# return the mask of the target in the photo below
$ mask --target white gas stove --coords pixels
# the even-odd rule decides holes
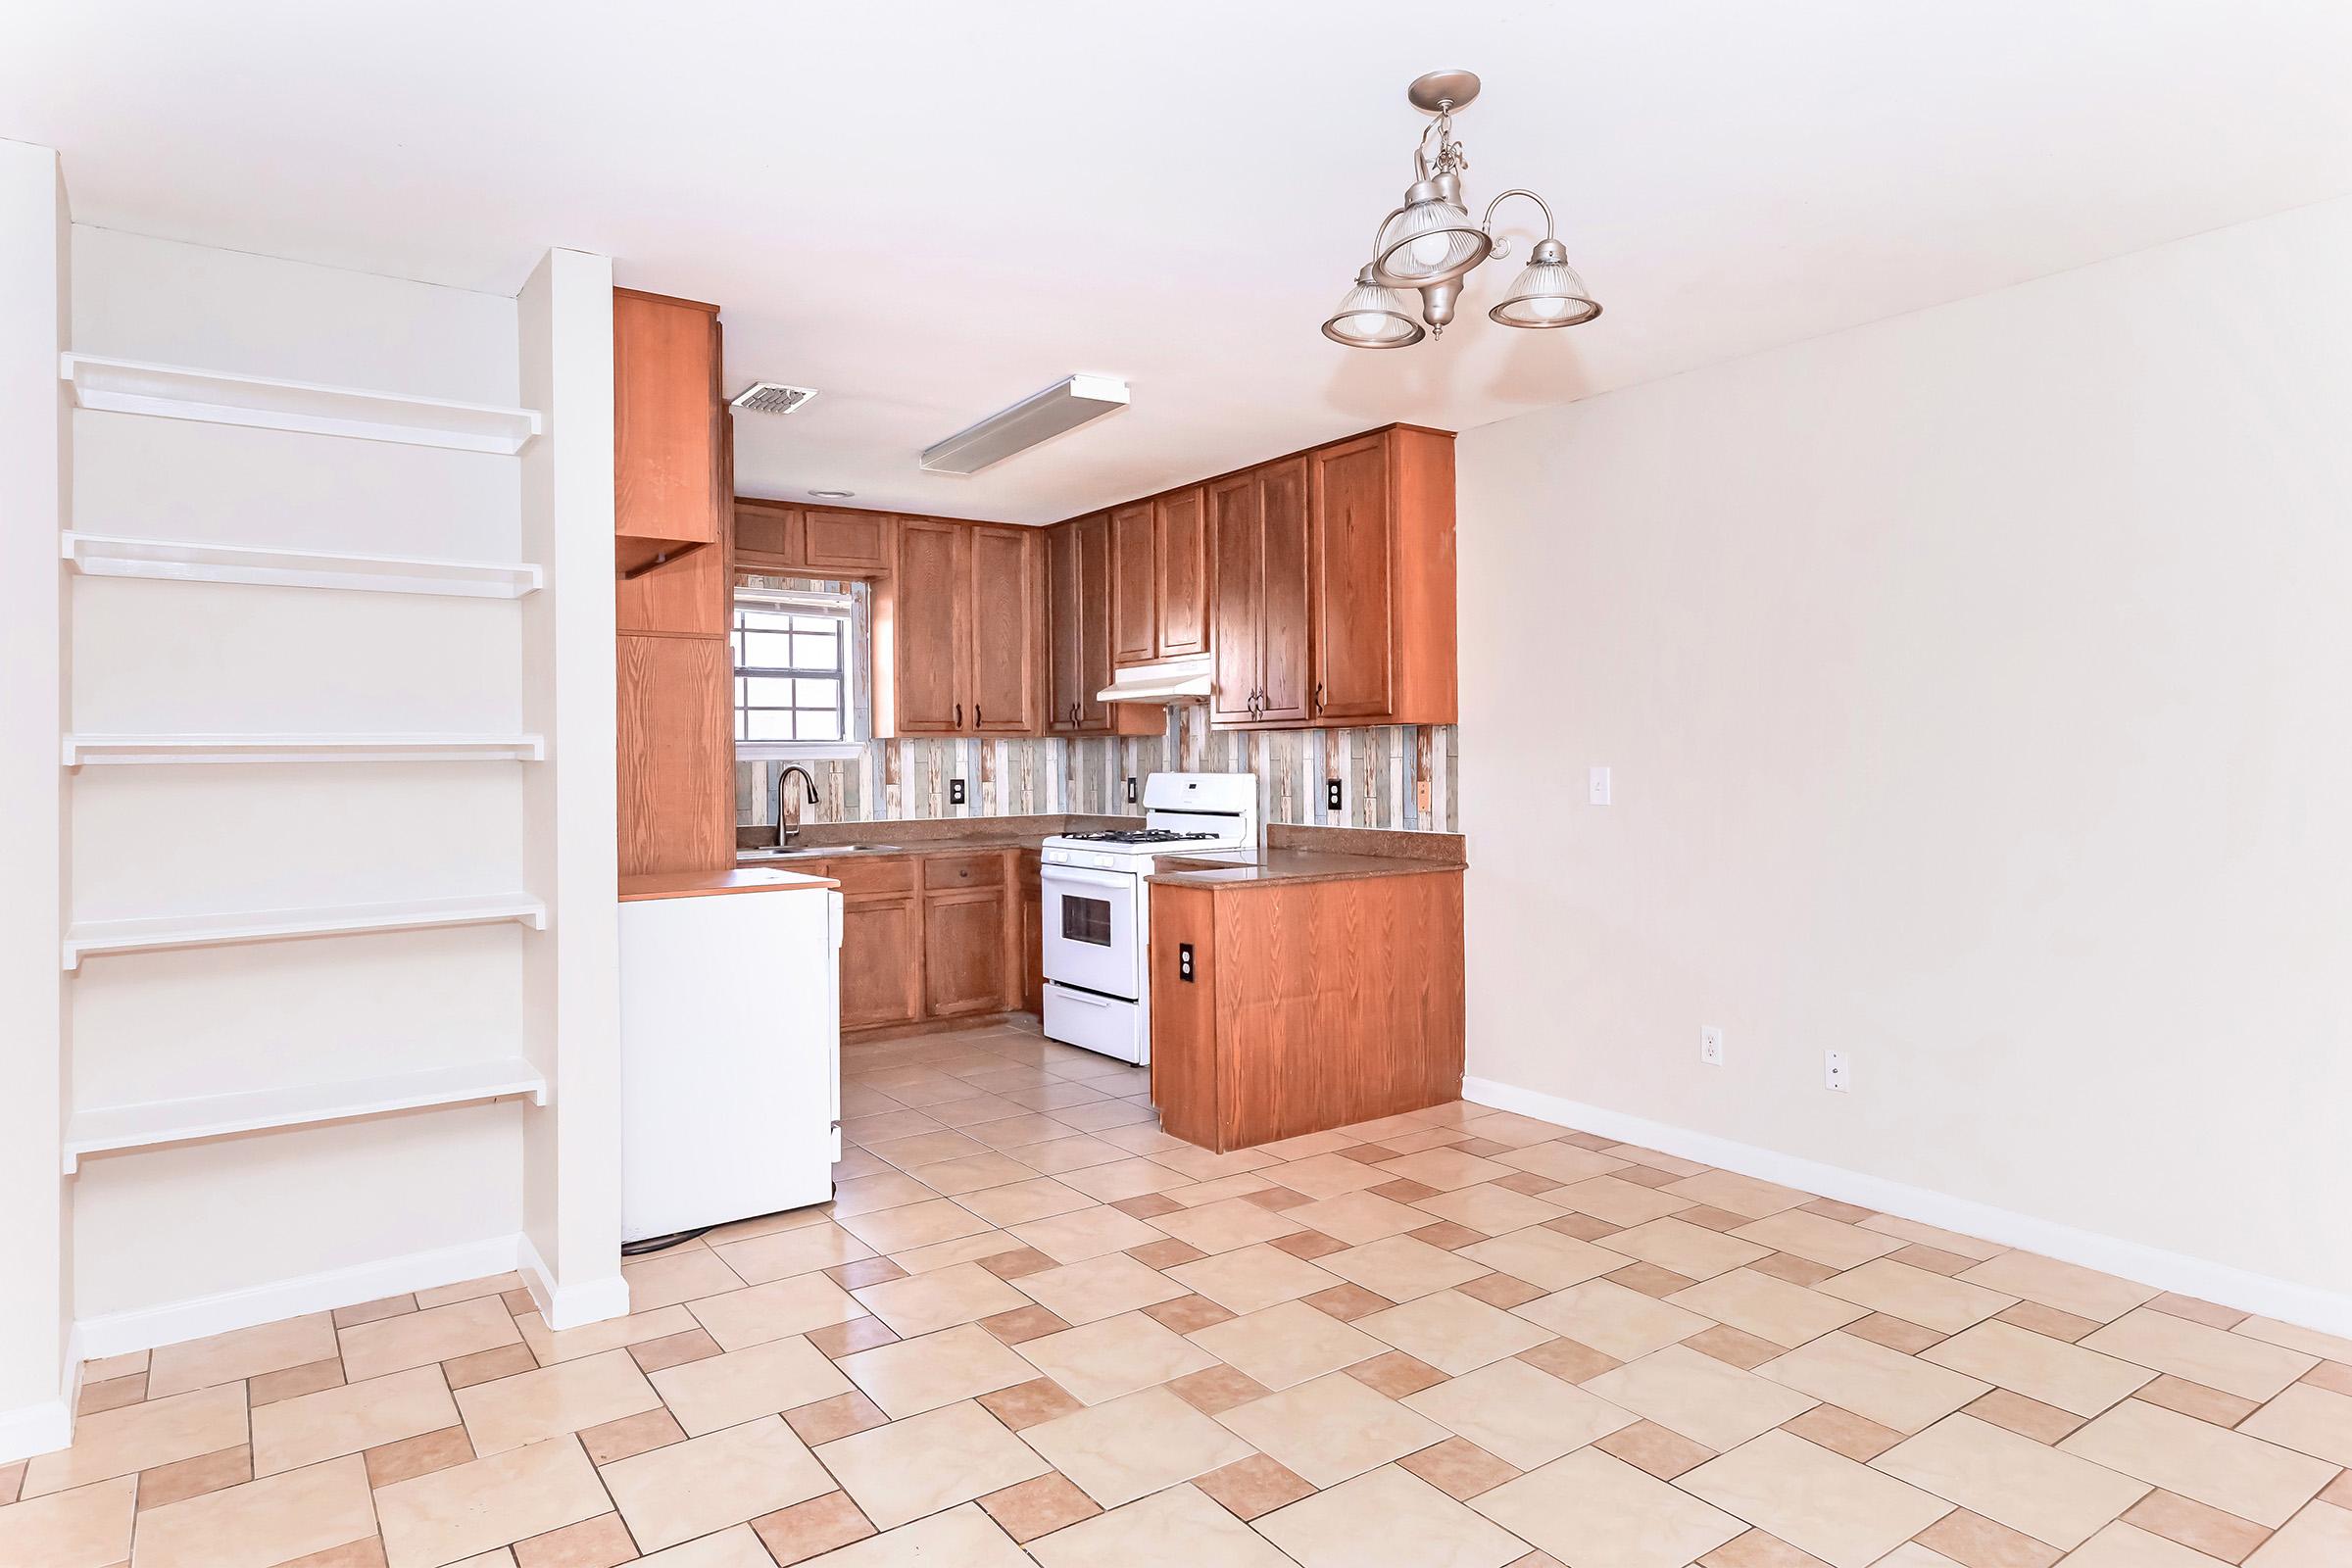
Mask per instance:
[[[1050,837],[1042,851],[1044,1031],[1048,1037],[1142,1065],[1150,1060],[1148,893],[1144,879],[1152,873],[1157,858],[1255,848],[1258,842],[1257,779],[1250,774],[1155,773],[1144,785],[1146,815],[1141,828]]]

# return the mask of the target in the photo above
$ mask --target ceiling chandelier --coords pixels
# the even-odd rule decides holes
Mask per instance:
[[[1496,195],[1474,225],[1462,198],[1461,173],[1468,166],[1460,143],[1452,139],[1451,113],[1468,105],[1480,91],[1479,77],[1463,70],[1423,74],[1408,87],[1409,102],[1433,117],[1414,152],[1415,181],[1377,228],[1371,259],[1322,328],[1324,335],[1350,348],[1401,348],[1442,332],[1452,319],[1463,281],[1483,261],[1507,255],[1507,241],[1496,239],[1492,228],[1495,208],[1514,195],[1533,201],[1544,215],[1544,237],[1529,251],[1528,263],[1488,316],[1502,325],[1525,328],[1564,327],[1591,320],[1602,312],[1555,240],[1550,207],[1532,191],[1514,188]],[[1406,292],[1419,294],[1418,321]]]

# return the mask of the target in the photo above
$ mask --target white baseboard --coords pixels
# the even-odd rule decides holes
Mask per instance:
[[[81,1381],[83,1359],[80,1331],[77,1326],[69,1334],[58,1397],[0,1412],[0,1465],[40,1454],[60,1450],[71,1445]]]
[[[1465,1078],[1461,1094],[1470,1102],[1630,1143],[1910,1220],[1964,1234],[2328,1334],[2352,1338],[2352,1298],[2346,1296],[1846,1169],[1487,1079]]]
[[[81,1357],[95,1358],[158,1347],[364,1301],[505,1272],[518,1266],[520,1236],[510,1234],[190,1299],[83,1319],[76,1323]]]
[[[557,1287],[553,1275],[527,1235],[520,1237],[518,1268],[546,1325],[552,1330],[567,1329],[626,1315],[629,1310],[628,1283],[617,1270],[603,1278]]]

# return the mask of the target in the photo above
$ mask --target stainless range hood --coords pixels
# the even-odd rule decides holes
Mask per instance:
[[[1165,704],[1206,698],[1212,694],[1212,670],[1208,656],[1170,661],[1113,670],[1113,684],[1098,693],[1098,700],[1106,703]]]

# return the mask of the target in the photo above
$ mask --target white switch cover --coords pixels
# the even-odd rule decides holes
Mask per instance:
[[[1718,1026],[1701,1026],[1700,1058],[1703,1063],[1714,1065],[1722,1065],[1724,1061],[1724,1031]]]
[[[1850,1091],[1850,1073],[1847,1058],[1844,1053],[1833,1050],[1824,1052],[1825,1089],[1835,1092],[1843,1093]]]
[[[1608,806],[1611,802],[1611,782],[1610,769],[1605,766],[1595,766],[1591,769],[1590,782],[1590,804],[1596,806]]]

